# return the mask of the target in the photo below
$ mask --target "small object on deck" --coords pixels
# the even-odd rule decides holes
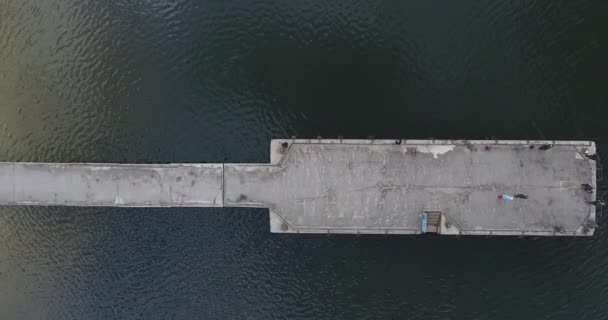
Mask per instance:
[[[533,149],[536,147],[534,145],[530,145],[529,148],[529,149]]]
[[[402,143],[402,139],[398,139],[396,140],[395,141],[396,146],[397,145],[401,145]]]
[[[581,184],[582,187],[584,191],[586,191],[588,193],[592,193],[594,189],[590,184]]]
[[[484,148],[485,151],[487,151],[491,150],[491,146],[486,145]]]
[[[282,148],[286,149],[287,148],[288,148],[289,145],[288,142],[284,142],[281,144]]]
[[[590,155],[586,154],[586,157],[589,159],[596,161],[598,160],[598,158],[597,154],[594,154]]]
[[[427,232],[428,216],[426,213],[422,213],[422,233],[426,233]]]
[[[604,206],[607,204],[604,201],[600,200],[597,200],[593,201],[589,201],[588,203],[595,206]]]
[[[528,196],[524,194],[518,193],[519,194],[515,194],[514,197],[516,198],[527,199],[528,197]]]
[[[597,224],[594,218],[589,218],[585,220],[584,225],[586,227],[590,229],[596,228],[597,226]]]
[[[541,150],[545,151],[550,149],[553,147],[549,144],[544,144],[540,146],[539,149],[540,150]]]
[[[507,200],[514,200],[514,197],[510,195],[506,194],[500,194],[499,196],[498,194],[498,199]]]

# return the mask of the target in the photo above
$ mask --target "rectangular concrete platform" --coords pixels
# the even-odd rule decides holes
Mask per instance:
[[[586,236],[594,234],[596,187],[595,143],[584,141],[440,140],[279,140],[271,141],[271,162],[267,164],[183,164],[161,165],[85,164],[0,163],[0,204],[9,205],[154,206],[212,206],[269,208],[271,232],[295,233],[418,234],[424,229],[441,234],[464,235],[555,235]],[[498,199],[499,194],[523,194],[528,198]],[[594,189],[586,192],[582,186],[588,184]],[[423,217],[431,224],[422,228]]]
[[[222,207],[222,182],[223,164],[96,164],[76,163],[0,163],[0,205],[44,205],[91,206],[157,207],[178,206],[207,207]]]
[[[426,212],[441,212],[441,222],[437,232],[443,234],[500,235],[589,235],[593,233],[595,217],[595,206],[589,204],[595,197],[595,190],[589,194],[582,189],[581,184],[596,185],[595,162],[586,156],[596,153],[593,142],[533,141],[484,141],[404,140],[397,144],[395,140],[274,140],[271,147],[271,165],[225,164],[225,206],[269,207],[271,211],[271,230],[277,232],[416,234],[421,232],[421,215]],[[497,196],[502,193],[513,195],[519,193],[527,195],[529,199],[499,200]],[[552,145],[549,150],[540,150],[541,145]]]

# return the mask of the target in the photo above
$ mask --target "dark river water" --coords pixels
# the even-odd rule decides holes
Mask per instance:
[[[608,99],[608,7],[604,1],[257,1],[0,0],[0,161],[181,162],[268,162],[270,138],[286,137],[469,138],[534,139],[589,139],[597,142],[600,153],[608,148],[606,122]],[[557,238],[309,235],[305,236],[270,234],[267,210],[229,209],[1,208],[0,213],[0,319],[608,319],[608,230],[603,222],[593,238]]]

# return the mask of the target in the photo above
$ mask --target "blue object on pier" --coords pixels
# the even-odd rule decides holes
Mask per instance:
[[[426,233],[427,231],[427,229],[428,217],[426,213],[422,213],[422,233]]]

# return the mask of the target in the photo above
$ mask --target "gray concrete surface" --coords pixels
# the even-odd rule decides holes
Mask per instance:
[[[271,162],[267,164],[181,164],[161,165],[0,163],[0,205],[148,206],[220,206],[269,208],[271,231],[293,233],[344,233],[415,234],[421,232],[421,213],[426,212],[441,212],[441,223],[438,230],[440,234],[501,235],[593,235],[596,207],[587,203],[596,199],[596,192],[586,193],[580,184],[596,185],[596,163],[585,156],[595,154],[595,145],[591,142],[561,141],[521,141],[405,140],[399,145],[393,140],[272,140],[271,145]],[[496,197],[501,193],[527,195],[529,199],[500,200]],[[539,150],[541,144],[552,144],[551,150]]]
[[[594,232],[580,227],[586,220],[595,218],[595,207],[586,203],[595,199],[595,194],[588,194],[580,187],[584,182],[595,186],[595,162],[585,157],[584,153],[595,154],[595,145],[589,142],[519,141],[407,141],[397,146],[394,140],[371,141],[367,140],[286,140],[290,145],[285,151],[280,144],[286,141],[275,140],[271,148],[271,165],[225,164],[225,206],[268,207],[271,211],[271,228],[273,232],[388,233],[419,233],[421,228],[421,214],[426,211],[441,211],[444,218],[440,233],[448,234],[559,235],[588,235]],[[529,199],[500,200],[496,197],[501,193],[512,194],[520,193],[528,195]],[[545,151],[537,149],[545,142],[555,146]]]
[[[9,205],[49,205],[94,206],[154,207],[173,206],[213,207],[222,206],[222,164],[171,164],[167,165],[111,164],[79,164],[27,163],[0,163],[0,204]]]

